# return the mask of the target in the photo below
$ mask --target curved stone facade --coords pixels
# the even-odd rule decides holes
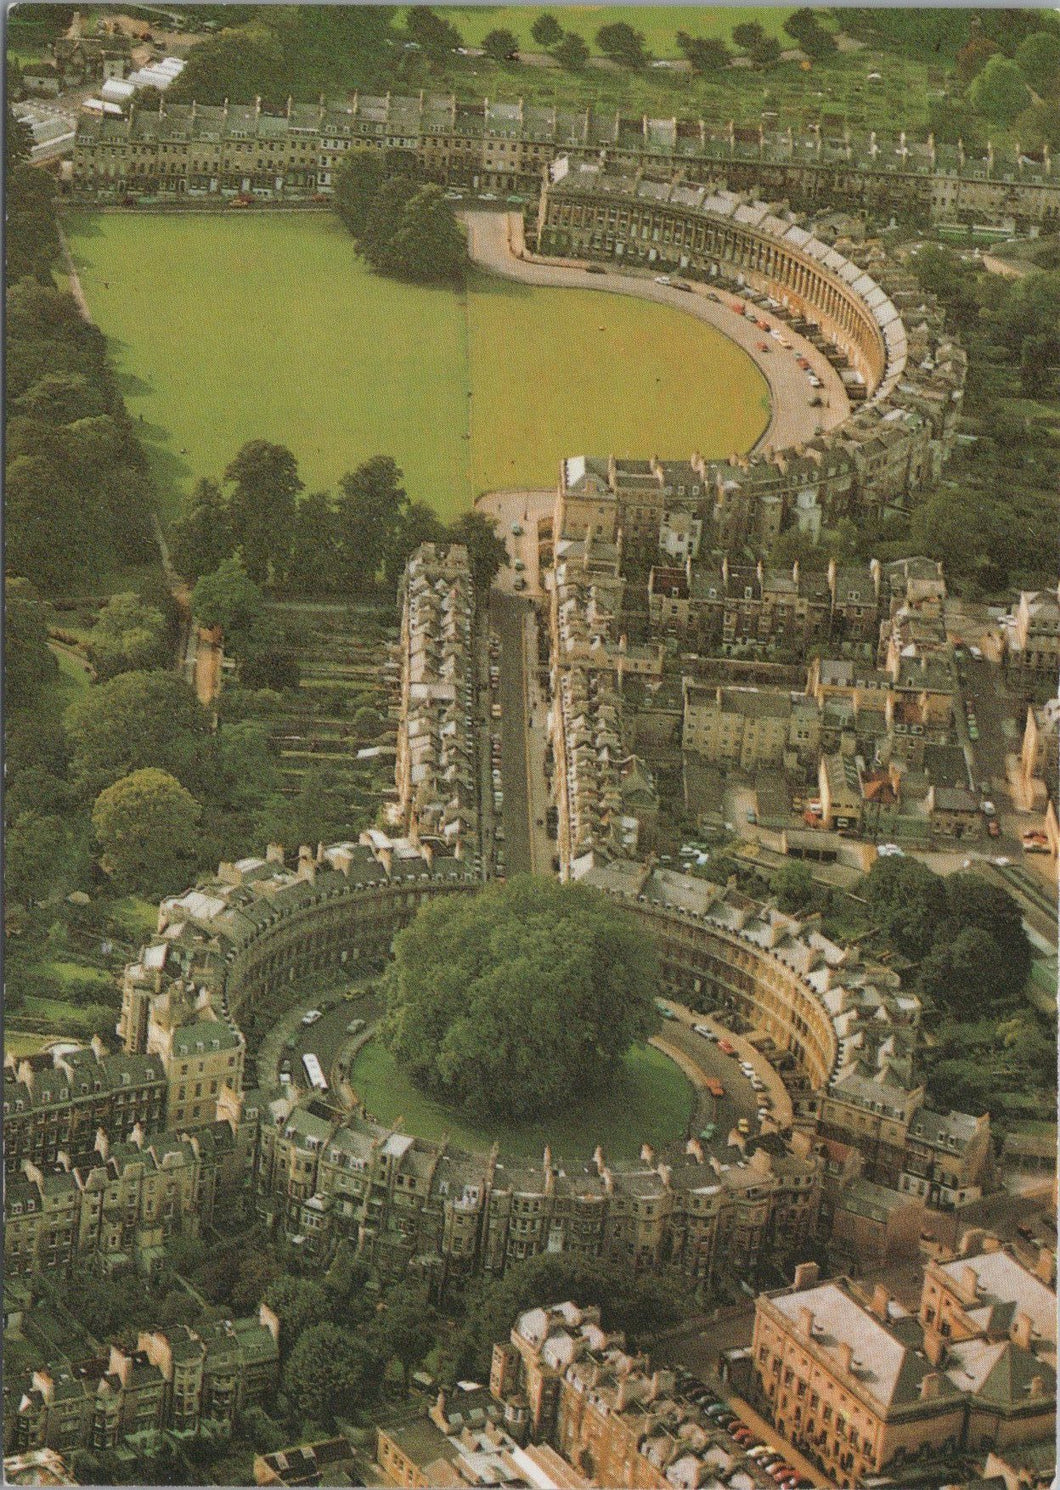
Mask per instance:
[[[561,161],[548,172],[539,201],[536,244],[539,254],[607,260],[632,269],[663,268],[772,298],[779,314],[797,327],[810,322],[827,355],[847,369],[846,388],[855,405],[849,419],[792,450],[767,450],[740,462],[706,462],[694,457],[707,492],[725,494],[736,488],[749,508],[770,506],[768,525],[751,515],[727,540],[768,542],[810,494],[829,524],[854,509],[886,507],[937,479],[955,441],[966,370],[966,355],[945,331],[941,311],[903,266],[891,262],[875,246],[859,265],[765,204],[678,180],[654,180]]]
[[[215,881],[161,903],[158,936],[125,971],[120,1031],[127,1050],[167,1053],[162,1031],[207,1014],[236,1026],[252,999],[315,971],[346,965],[382,965],[394,936],[425,902],[441,894],[476,891],[480,886],[455,859],[430,862],[418,853],[395,853],[392,840],[303,850],[297,868],[286,868],[279,853],[221,865]],[[903,993],[895,973],[868,963],[824,937],[815,918],[801,920],[701,879],[622,861],[591,869],[582,879],[627,906],[657,937],[662,981],[668,991],[695,1007],[727,1013],[762,1033],[794,1066],[804,1120],[819,1116],[822,1093],[840,1101],[847,1078],[877,1081],[883,1091],[916,1094],[911,1062],[921,1009],[917,998]]]

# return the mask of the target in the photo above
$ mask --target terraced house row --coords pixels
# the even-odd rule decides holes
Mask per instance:
[[[478,1159],[322,1106],[245,1088],[237,1013],[307,971],[382,965],[394,935],[427,899],[477,888],[457,860],[428,856],[373,829],[363,841],[305,850],[289,868],[280,849],[219,868],[217,878],[160,904],[158,933],[125,972],[121,1026],[127,1050],[151,1070],[149,1103],[164,1103],[166,1128],[149,1133],[122,1108],[99,1113],[91,1154],[24,1158],[7,1191],[7,1256],[13,1274],[68,1267],[84,1252],[150,1269],[171,1232],[208,1219],[221,1197],[236,1207],[254,1203],[284,1231],[323,1251],[344,1235],[388,1265],[427,1253],[434,1269],[489,1270],[548,1248],[627,1258],[633,1266],[670,1263],[703,1280],[721,1265],[751,1269],[766,1255],[782,1255],[813,1230],[820,1189],[819,1138],[851,1144],[862,1154],[866,1178],[945,1208],[975,1197],[989,1180],[989,1124],[926,1110],[914,1068],[921,1007],[896,974],[825,938],[815,917],[799,919],[709,882],[624,860],[585,863],[583,879],[628,907],[658,940],[664,987],[693,1005],[747,1022],[790,1069],[796,1131],[790,1139],[764,1139],[727,1168],[693,1142],[633,1163],[514,1165],[498,1154]],[[49,1107],[72,1132],[80,1094],[69,1075],[99,1066],[99,1050],[41,1058],[24,1075],[68,1082]]]
[[[398,799],[393,812],[394,824],[425,852],[464,857],[477,850],[477,794],[475,781],[474,670],[471,648],[474,601],[467,551],[463,545],[423,545],[409,558],[401,583],[401,702],[395,775]]]
[[[800,209],[841,200],[867,213],[943,222],[1001,224],[1021,232],[1060,221],[1060,174],[1047,146],[1039,152],[1008,152],[988,144],[983,154],[909,136],[853,135],[843,127],[738,127],[726,124],[525,105],[522,100],[460,102],[453,96],[352,95],[346,101],[264,108],[260,100],[215,106],[164,104],[157,111],[133,108],[126,119],[82,117],[77,128],[73,183],[80,194],[106,199],[132,190],[206,196],[247,191],[271,199],[331,192],[334,173],[350,151],[413,151],[426,176],[452,186],[497,192],[534,191],[542,168],[560,153],[587,160],[605,159],[624,170],[680,171],[690,181],[787,199]]]
[[[237,1414],[268,1396],[276,1385],[279,1363],[279,1321],[264,1303],[256,1316],[187,1327],[181,1325],[140,1331],[135,1348],[114,1344],[105,1355],[94,1359],[45,1364],[27,1371],[21,1394],[10,1393],[15,1412],[5,1440],[24,1452],[46,1448],[66,1452],[82,1448],[103,1451],[119,1449],[130,1435],[170,1428],[179,1433],[196,1433],[206,1420],[233,1425]]]
[[[312,1254],[327,1258],[341,1239],[349,1240],[387,1273],[400,1274],[413,1265],[438,1289],[451,1277],[503,1272],[509,1263],[550,1251],[620,1261],[637,1270],[671,1266],[701,1285],[720,1275],[753,1275],[758,1266],[783,1259],[813,1238],[820,1199],[822,1161],[801,1138],[792,1146],[776,1137],[746,1146],[724,1163],[706,1153],[697,1139],[656,1154],[645,1148],[639,1162],[611,1162],[598,1150],[590,1163],[554,1159],[546,1148],[540,1166],[492,1155],[476,1156],[310,1102],[284,1097],[273,1100],[262,1126],[257,1205],[263,1217]]]

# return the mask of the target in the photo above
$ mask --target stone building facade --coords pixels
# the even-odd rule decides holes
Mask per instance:
[[[799,1270],[792,1288],[758,1297],[752,1348],[759,1386],[779,1431],[819,1464],[831,1483],[850,1488],[918,1453],[963,1450],[979,1453],[1054,1437],[1056,1394],[1056,1297],[1051,1288],[1006,1253],[995,1250],[926,1266],[920,1313],[911,1316],[880,1285],[866,1295],[846,1278],[819,1284],[812,1263]]]
[[[820,127],[747,128],[590,110],[582,111],[496,100],[458,101],[455,96],[355,95],[346,103],[263,108],[260,100],[215,106],[165,104],[158,110],[133,108],[127,118],[81,119],[75,143],[74,184],[79,194],[106,199],[137,191],[204,197],[250,192],[267,199],[303,198],[332,192],[335,172],[351,152],[409,151],[426,178],[452,186],[492,192],[534,191],[543,167],[564,153],[579,161],[605,159],[624,170],[681,171],[688,180],[788,199],[803,211],[841,199],[853,210],[887,218],[1010,225],[1013,231],[1053,227],[1060,218],[1060,179],[1050,152],[1010,154],[988,143],[984,153],[898,136],[834,134]]]
[[[65,1452],[82,1448],[103,1451],[118,1449],[131,1434],[169,1428],[182,1433],[196,1433],[206,1419],[233,1424],[238,1412],[266,1398],[276,1386],[279,1362],[279,1321],[264,1304],[257,1316],[204,1324],[196,1328],[177,1326],[140,1331],[135,1349],[113,1344],[101,1358],[58,1365],[44,1365],[29,1371],[14,1415],[13,1440],[20,1451],[49,1448]]]

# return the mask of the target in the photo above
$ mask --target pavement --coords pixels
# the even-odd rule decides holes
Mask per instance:
[[[364,1018],[369,1031],[383,1014],[383,1002],[380,995],[362,988],[352,1000],[347,1000],[335,989],[314,999],[309,992],[301,993],[296,1004],[284,1012],[263,1040],[257,1056],[259,1084],[266,1085],[278,1080],[279,1068],[283,1059],[291,1059],[293,1080],[297,1086],[302,1056],[310,1052],[316,1054],[327,1078],[336,1092],[346,1096],[337,1078],[339,1061],[349,1061],[350,1047],[363,1042],[363,1036],[349,1037],[345,1029],[353,1018]],[[324,1010],[321,1019],[309,1026],[301,1025],[302,1016],[314,1007]],[[288,1048],[287,1041],[293,1042],[293,1048]]]
[[[741,1117],[749,1122],[752,1133],[791,1126],[792,1105],[781,1079],[763,1055],[746,1040],[709,1015],[700,1014],[670,999],[661,999],[675,1017],[665,1022],[652,1042],[677,1062],[699,1088],[707,1077],[718,1079],[724,1088],[724,1096],[716,1102],[710,1098],[711,1111],[704,1118],[718,1124],[717,1145],[725,1148]],[[717,1044],[696,1034],[691,1026],[697,1023],[704,1024],[735,1047],[736,1056],[728,1056],[719,1049]],[[740,1061],[749,1061],[766,1087],[766,1093],[756,1092],[740,1069]],[[756,1112],[767,1094],[773,1103],[773,1117],[759,1125]]]
[[[503,813],[508,873],[551,873],[552,846],[545,831],[548,798],[544,767],[546,709],[537,676],[537,620],[532,600],[496,589],[491,598],[491,620],[500,640],[499,680],[501,771],[504,794]]]
[[[581,264],[544,262],[518,256],[522,245],[522,220],[520,214],[470,210],[461,214],[468,227],[469,254],[472,260],[496,275],[525,283],[629,295],[667,305],[706,322],[742,348],[754,361],[770,386],[771,421],[753,449],[786,448],[812,439],[819,429],[830,429],[848,419],[851,407],[838,373],[820,352],[779,318],[756,308],[756,315],[779,328],[792,347],[788,351],[742,315],[735,314],[731,304],[741,297],[733,292],[716,291],[720,298],[711,300],[709,286],[694,284],[690,293],[657,283],[650,270],[606,271],[588,278]],[[794,359],[804,356],[824,386],[815,391]],[[812,407],[810,401],[817,391],[827,401],[823,407]],[[765,339],[774,350],[763,354],[757,347]]]

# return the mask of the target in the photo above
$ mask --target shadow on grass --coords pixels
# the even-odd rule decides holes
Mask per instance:
[[[124,398],[147,396],[153,392],[152,385],[136,375],[127,371],[122,371],[117,374],[117,384],[119,391]],[[115,347],[123,345],[111,337],[108,341],[108,347]]]

